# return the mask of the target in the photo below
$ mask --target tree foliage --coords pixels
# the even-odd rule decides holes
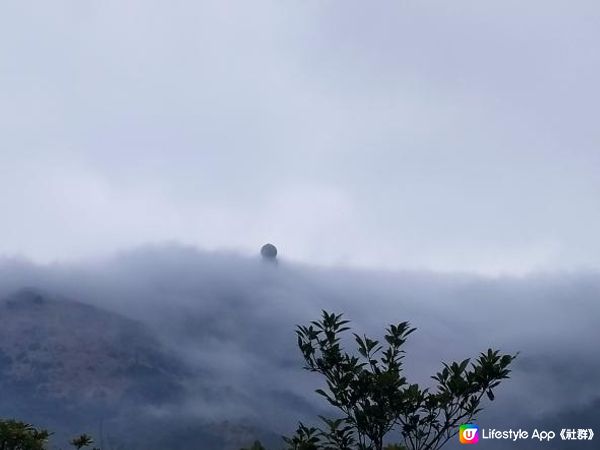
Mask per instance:
[[[48,430],[34,427],[33,425],[24,422],[13,420],[0,420],[0,450],[43,450],[51,434]]]
[[[404,345],[409,335],[416,331],[406,322],[388,326],[383,342],[371,339],[364,335],[353,334],[358,354],[350,354],[344,351],[341,342],[341,335],[350,329],[342,316],[323,311],[321,320],[296,328],[298,345],[306,363],[305,369],[323,375],[327,388],[315,391],[340,412],[341,417],[332,418],[321,417],[325,428],[311,428],[301,424],[293,437],[284,438],[290,450],[383,450],[385,437],[394,430],[399,431],[404,440],[404,447],[409,450],[437,450],[457,434],[459,425],[474,420],[480,411],[483,397],[494,400],[494,390],[510,373],[509,367],[516,355],[501,354],[498,350],[489,349],[473,361],[469,359],[444,365],[441,371],[431,377],[437,383],[434,389],[421,387],[417,384],[410,384],[403,375]]]
[[[79,450],[84,447],[88,447],[94,443],[92,437],[86,434],[81,434],[81,435],[74,438],[70,441],[70,444],[74,447]],[[92,450],[101,450],[96,448],[95,448]]]
[[[0,450],[46,450],[48,441],[52,433],[45,429],[36,427],[27,423],[11,419],[0,419]],[[74,438],[70,441],[70,445],[79,450],[93,444],[93,440],[88,434],[83,434]],[[101,450],[96,447],[91,450]]]

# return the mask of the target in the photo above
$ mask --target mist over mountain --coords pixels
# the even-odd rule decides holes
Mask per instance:
[[[600,305],[600,275],[596,273],[550,273],[519,277],[488,278],[463,274],[438,274],[430,272],[388,272],[315,267],[282,261],[276,265],[234,254],[202,252],[190,247],[166,245],[140,248],[103,260],[66,264],[38,265],[21,260],[4,259],[0,264],[0,387],[0,416],[17,416],[56,428],[60,436],[84,429],[128,448],[190,448],[188,439],[204,439],[206,449],[235,449],[256,437],[277,443],[277,436],[290,432],[298,420],[310,421],[326,407],[313,392],[321,379],[303,370],[293,326],[318,318],[321,309],[344,313],[355,330],[379,338],[386,324],[408,320],[419,329],[407,345],[406,371],[409,381],[426,384],[443,361],[463,359],[493,346],[509,353],[520,351],[511,379],[497,391],[497,399],[480,418],[480,427],[600,427],[598,380],[600,376],[598,352]],[[146,441],[134,443],[126,435],[143,428]],[[502,448],[502,443],[488,442],[488,448]]]
[[[408,381],[426,388],[445,362],[461,361],[491,348],[509,356],[519,352],[509,380],[501,384],[478,418],[480,427],[498,429],[594,428],[594,442],[484,442],[485,450],[598,450],[600,437],[600,134],[597,120],[600,101],[600,1],[339,1],[117,0],[87,1],[0,1],[0,425],[12,417],[55,431],[50,450],[65,450],[74,434],[89,433],[103,450],[239,450],[258,439],[270,450],[281,450],[281,436],[293,433],[299,421],[316,426],[319,414],[335,414],[314,390],[324,387],[319,376],[304,370],[294,327],[320,318],[322,310],[344,314],[355,332],[380,340],[388,324],[409,321],[417,330],[408,340],[404,367]],[[346,350],[352,354],[357,344],[348,332]],[[460,448],[455,438],[443,450]]]

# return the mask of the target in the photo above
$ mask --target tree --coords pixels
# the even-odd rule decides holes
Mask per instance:
[[[46,444],[51,434],[48,430],[36,428],[30,424],[13,420],[0,420],[0,450],[44,450]]]
[[[315,391],[341,412],[341,417],[334,419],[322,417],[326,430],[307,427],[301,423],[295,435],[284,439],[290,450],[383,450],[385,437],[393,430],[399,430],[404,440],[404,447],[409,450],[437,450],[457,434],[459,425],[474,420],[481,409],[480,405],[484,395],[494,401],[494,390],[502,380],[509,378],[509,367],[517,355],[500,354],[497,350],[490,349],[472,362],[469,358],[459,363],[443,364],[443,369],[432,377],[438,385],[433,390],[408,383],[403,374],[404,345],[409,335],[415,331],[407,321],[387,327],[384,343],[354,333],[358,354],[347,354],[342,347],[340,337],[348,329],[349,320],[343,320],[341,316],[323,311],[321,320],[312,322],[307,326],[298,326],[296,331],[299,347],[306,363],[305,369],[322,375],[328,388]]]
[[[70,444],[78,450],[79,450],[84,447],[88,447],[94,443],[92,437],[86,434],[81,434],[81,435],[74,438],[70,441]],[[96,448],[92,450],[100,450]]]

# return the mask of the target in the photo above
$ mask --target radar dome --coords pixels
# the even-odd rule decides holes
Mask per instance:
[[[264,245],[263,245],[261,249],[261,254],[264,259],[273,260],[277,257],[277,248],[272,244],[268,243]]]

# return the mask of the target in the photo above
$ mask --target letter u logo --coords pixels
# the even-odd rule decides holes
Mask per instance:
[[[459,434],[459,439],[461,444],[473,444],[477,443],[479,439],[478,432],[478,426],[470,424],[460,425]]]

